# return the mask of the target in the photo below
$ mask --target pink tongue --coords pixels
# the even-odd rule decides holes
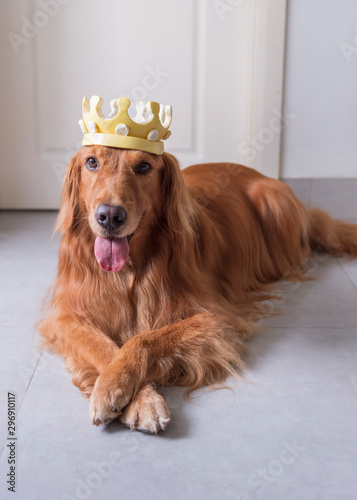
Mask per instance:
[[[102,270],[116,272],[122,269],[128,257],[129,251],[129,246],[127,237],[109,239],[111,238],[106,238],[96,237],[94,249],[96,258]]]

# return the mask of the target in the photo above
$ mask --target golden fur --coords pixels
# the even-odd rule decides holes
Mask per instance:
[[[312,249],[316,246],[333,255],[357,255],[357,225],[331,219],[324,211],[306,209],[285,183],[268,178],[251,169],[231,163],[196,165],[181,171],[177,159],[166,153],[159,156],[132,150],[122,150],[99,146],[88,146],[79,150],[69,165],[64,184],[58,226],[62,233],[57,277],[51,299],[49,316],[39,324],[45,347],[63,355],[74,382],[90,400],[90,414],[94,424],[106,423],[120,415],[123,423],[133,428],[154,432],[164,429],[169,419],[169,412],[161,396],[156,393],[154,384],[187,386],[190,391],[200,386],[220,383],[242,366],[245,341],[253,331],[252,314],[259,309],[259,302],[269,297],[270,284],[280,279],[303,279],[304,265]],[[129,218],[120,231],[120,237],[134,233],[130,243],[130,256],[123,269],[115,273],[102,271],[94,255],[94,239],[102,233],[93,215],[101,203],[125,206]],[[136,175],[135,166],[144,161],[151,163],[152,171],[146,175]],[[84,164],[88,157],[95,157],[99,165],[98,172],[89,171]]]

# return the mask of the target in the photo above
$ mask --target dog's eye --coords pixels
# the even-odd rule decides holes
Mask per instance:
[[[135,173],[138,175],[145,175],[149,173],[152,169],[152,167],[149,163],[145,162],[141,163],[135,168]]]
[[[92,157],[89,157],[86,161],[85,166],[90,170],[94,170],[94,171],[98,169],[98,164],[96,158]]]

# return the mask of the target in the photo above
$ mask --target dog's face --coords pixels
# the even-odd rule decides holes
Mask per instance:
[[[159,156],[136,150],[128,150],[98,146],[86,146],[79,151],[79,160],[81,164],[81,174],[80,201],[85,208],[90,226],[94,234],[99,237],[130,237],[139,230],[140,223],[144,218],[149,219],[153,216],[158,207],[160,182],[160,171],[163,166],[163,162]]]
[[[129,254],[129,242],[132,237],[136,237],[149,226],[151,221],[155,219],[161,203],[160,188],[162,181],[162,170],[164,166],[164,162],[161,156],[135,150],[128,150],[99,146],[84,146],[77,154],[75,159],[80,181],[78,193],[81,216],[85,214],[92,232],[96,236],[95,249],[95,255],[102,269],[108,271],[119,271],[125,263]]]
[[[57,225],[64,232],[70,232],[71,238],[79,230],[90,231],[95,238],[94,253],[101,268],[106,271],[121,271],[130,253],[130,246],[140,252],[142,257],[147,250],[148,239],[154,228],[169,231],[173,234],[193,233],[190,221],[195,210],[188,201],[188,196],[177,160],[169,154],[156,155],[136,150],[127,150],[96,145],[82,147],[76,154],[69,165],[64,182],[60,212]],[[155,245],[155,241],[151,241],[151,246]]]

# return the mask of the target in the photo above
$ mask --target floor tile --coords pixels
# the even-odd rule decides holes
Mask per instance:
[[[309,259],[310,270],[308,274],[314,280],[295,283],[279,283],[276,287],[281,297],[280,301],[268,301],[264,308],[268,313],[268,318],[263,320],[263,325],[267,326],[286,327],[357,327],[357,314],[356,310],[357,298],[357,291],[350,279],[344,272],[336,259],[325,255],[315,255]]]
[[[343,259],[339,259],[339,263],[354,285],[357,289],[357,259],[349,260]]]
[[[255,499],[294,500],[355,500],[357,476],[355,415],[357,411],[357,330],[355,264],[316,255],[311,261],[311,274],[316,280],[297,284],[278,284],[284,301],[266,304],[272,314],[281,309],[281,316],[272,315],[262,323],[262,331],[250,343],[245,380],[227,382],[234,391],[197,391],[193,404],[183,400],[183,388],[163,388],[173,417],[166,432],[157,436],[150,436],[127,430],[115,422],[106,428],[93,428],[88,417],[88,404],[74,387],[61,359],[48,353],[41,355],[33,348],[35,341],[33,323],[42,297],[56,270],[58,240],[49,240],[55,213],[0,213],[0,274],[2,286],[0,293],[0,380],[2,400],[6,400],[6,391],[16,391],[20,408],[17,424],[18,438],[17,447],[18,465],[16,500],[53,500],[121,498],[131,500],[202,500],[251,500]],[[2,446],[6,433],[6,412],[1,404],[0,435]],[[0,498],[6,500],[15,496],[6,490],[6,481],[0,481]],[[7,447],[0,457],[0,470],[7,471]]]
[[[291,187],[298,199],[299,199],[304,203],[306,207],[310,207],[310,199],[311,187],[312,179],[283,179],[284,182]]]
[[[9,326],[16,326],[35,325],[39,318],[43,301],[56,275],[56,260],[52,257],[45,256],[40,260],[38,257],[30,260],[26,259],[16,259],[16,269],[14,269],[14,259],[5,258],[0,261],[0,270],[1,282],[6,285],[0,288],[0,325]]]
[[[0,360],[0,392],[2,404],[0,406],[0,450],[3,446],[7,435],[7,409],[6,404],[8,391],[16,394],[16,406],[18,411],[33,374],[38,363],[41,353],[36,347],[35,333],[33,329],[25,327],[8,327],[0,326]]]
[[[327,210],[333,217],[348,220],[357,219],[357,179],[313,179],[311,187],[311,207],[318,207]]]
[[[164,389],[171,403],[173,418],[165,434],[151,436],[129,431],[114,423],[106,428],[92,428],[88,416],[88,405],[70,383],[70,378],[58,360],[49,361],[45,369],[35,374],[21,409],[18,425],[19,482],[16,497],[20,500],[87,498],[98,500],[115,496],[120,491],[120,497],[134,500],[199,499],[225,500],[249,498],[264,498],[301,500],[301,484],[304,488],[303,499],[352,500],[357,487],[355,414],[357,410],[357,366],[354,354],[357,348],[357,329],[269,329],[253,340],[248,360],[249,370],[246,381],[228,382],[234,390],[202,391],[193,404],[182,400],[182,389]],[[1,457],[1,469],[5,464],[6,454]]]
[[[42,302],[56,275],[58,242],[58,238],[51,239],[52,228],[55,220],[55,213],[48,213],[34,212],[30,213],[22,212],[0,212],[0,233],[4,236],[0,240],[0,277],[2,285],[0,289],[0,325],[11,326],[17,326],[34,325],[39,317]]]
[[[16,263],[18,259],[29,262],[29,264],[35,260],[38,267],[40,260],[46,257],[53,257],[57,252],[59,241],[59,235],[52,236],[56,217],[56,212],[0,212],[0,255],[2,261],[4,258],[13,259],[14,263],[13,269],[16,269]]]

